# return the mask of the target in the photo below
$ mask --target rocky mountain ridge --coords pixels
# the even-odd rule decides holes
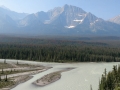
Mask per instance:
[[[22,19],[17,18],[17,22],[13,17],[12,14],[6,13],[8,14],[2,15],[3,14],[5,14],[1,11],[1,7],[0,10],[1,13],[0,18],[0,33],[8,33],[10,32],[14,34],[24,34],[41,35],[70,35],[68,36],[75,35],[112,35],[120,35],[120,25],[110,21],[106,21],[96,16],[89,12],[87,12],[80,8],[75,6],[69,5],[68,6],[67,4],[62,7],[57,7],[47,12],[42,11],[24,16]],[[8,11],[10,12],[9,9]],[[16,16],[18,15],[13,15]],[[7,29],[6,27],[7,25]]]

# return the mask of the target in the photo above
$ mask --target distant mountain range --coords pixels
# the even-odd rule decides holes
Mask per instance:
[[[57,7],[47,12],[42,11],[33,14],[19,13],[12,11],[4,7],[0,7],[0,33],[3,34],[16,34],[33,35],[66,35],[70,36],[75,35],[79,36],[95,35],[109,35],[107,36],[114,35],[120,35],[120,16],[118,16],[107,21],[97,17],[91,13],[89,12],[87,12],[78,7],[66,4],[62,7]]]

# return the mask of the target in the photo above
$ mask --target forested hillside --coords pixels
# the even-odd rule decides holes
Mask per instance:
[[[96,42],[89,42],[77,40],[78,41],[72,40],[63,40],[45,39],[38,39],[28,38],[30,39],[24,38],[5,38],[0,40],[0,58],[7,59],[14,59],[31,60],[38,61],[55,62],[102,62],[100,61],[105,62],[120,61],[120,48],[118,47],[113,47],[107,44],[108,43]]]

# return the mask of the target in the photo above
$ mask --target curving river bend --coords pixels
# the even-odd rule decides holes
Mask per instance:
[[[108,63],[73,63],[71,64],[67,63],[69,64],[65,63],[64,64],[56,63],[47,63],[37,62],[25,61],[19,60],[19,62],[24,63],[39,64],[41,65],[53,67],[53,68],[50,69],[44,72],[34,75],[33,75],[34,77],[26,82],[24,83],[19,84],[18,86],[10,90],[90,90],[90,85],[92,85],[93,90],[98,90],[98,88],[99,80],[101,76],[104,71],[105,67],[107,70],[108,71],[112,70],[113,65],[117,65],[120,64],[120,63],[116,62]],[[61,70],[65,68],[69,68],[67,67],[74,67],[76,68],[70,71],[64,72],[63,71],[61,79],[49,85],[42,87],[36,86],[31,83],[43,76],[52,72]],[[14,60],[7,60],[10,62],[17,62]]]

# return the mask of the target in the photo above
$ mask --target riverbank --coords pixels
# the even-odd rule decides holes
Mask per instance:
[[[40,73],[49,69],[53,67],[47,67],[39,65],[35,65],[23,64],[7,63],[0,63],[0,67],[5,69],[0,69],[0,75],[1,73],[0,78],[0,90],[9,90],[15,87],[21,83],[23,83],[31,79],[33,76],[30,75],[34,75]]]
[[[10,81],[14,81],[13,82],[11,86],[8,86],[4,88],[0,89],[1,90],[9,90],[15,87],[21,83],[23,83],[31,79],[33,76],[25,75],[21,75],[23,76],[18,76],[10,78],[12,80]]]
[[[10,90],[15,87],[21,83],[23,83],[31,79],[32,78],[34,77],[29,75],[34,75],[40,73],[49,69],[51,68],[46,68],[46,69],[35,71],[30,72],[22,73],[17,76],[17,75],[13,77],[10,77],[9,79],[12,83],[12,85],[10,85],[4,88],[0,89],[1,90]]]

